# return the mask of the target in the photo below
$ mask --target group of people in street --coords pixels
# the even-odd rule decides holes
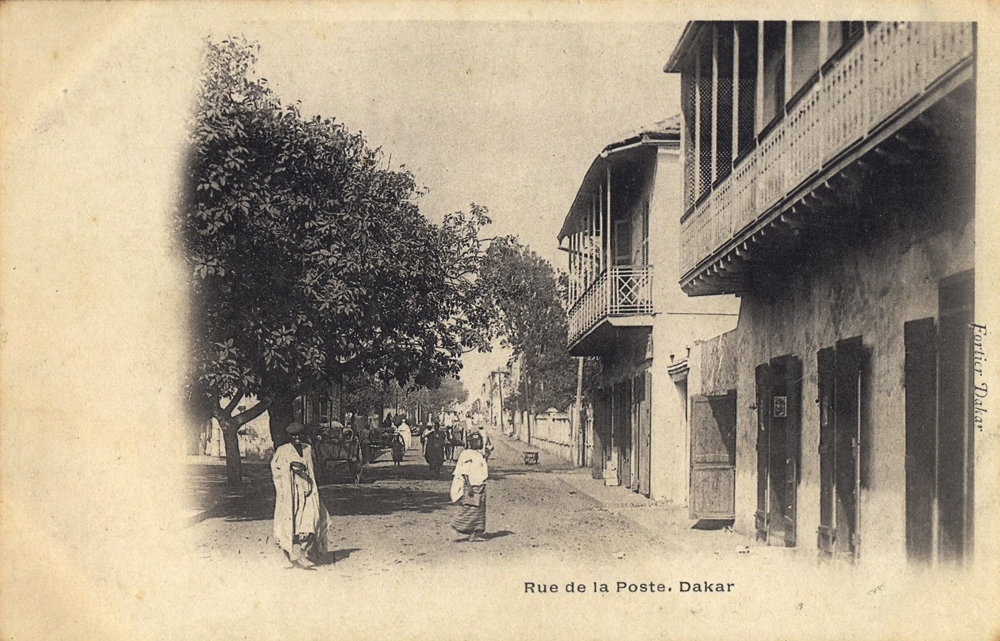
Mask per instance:
[[[271,473],[276,492],[273,530],[274,538],[286,559],[293,567],[308,569],[325,562],[328,553],[327,546],[328,514],[320,497],[311,447],[303,438],[305,429],[301,423],[293,422],[285,429],[290,441],[276,448],[271,461]],[[486,482],[489,476],[488,459],[493,448],[490,439],[480,428],[468,434],[454,469],[449,498],[461,507],[451,526],[470,541],[481,541],[486,528]],[[434,424],[421,435],[423,453],[433,478],[438,478],[446,458],[445,449],[450,440],[438,424]],[[410,429],[404,419],[397,428],[390,447],[394,466],[399,466],[411,442]]]

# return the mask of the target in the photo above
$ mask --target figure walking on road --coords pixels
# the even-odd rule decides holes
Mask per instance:
[[[284,552],[286,558],[293,566],[305,569],[322,560],[327,552],[328,515],[319,495],[315,474],[311,447],[302,441],[303,424],[293,422],[285,429],[291,441],[283,444],[275,451],[271,461],[272,476],[276,492],[273,531],[274,538]]]
[[[403,437],[398,433],[394,433],[391,447],[392,459],[395,466],[399,467],[403,459],[406,446]]]
[[[438,478],[445,458],[444,451],[444,437],[439,428],[439,425],[435,423],[432,428],[427,434],[424,446],[425,450],[425,458],[429,465],[431,475],[435,478]]]
[[[455,467],[451,492],[451,501],[460,503],[461,510],[452,522],[452,527],[460,533],[468,535],[468,541],[479,541],[486,528],[486,481],[488,477],[488,465],[482,453],[484,445],[482,437],[477,433],[472,433],[469,437],[467,447],[460,455]]]

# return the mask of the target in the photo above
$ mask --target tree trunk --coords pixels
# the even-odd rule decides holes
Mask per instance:
[[[234,421],[222,420],[220,424],[225,447],[227,475],[227,484],[232,487],[239,487],[242,483],[242,474],[238,435],[239,424]]]
[[[276,396],[271,402],[268,409],[269,417],[269,429],[275,450],[282,445],[290,441],[289,437],[285,431],[288,425],[294,422],[294,397],[288,396]]]

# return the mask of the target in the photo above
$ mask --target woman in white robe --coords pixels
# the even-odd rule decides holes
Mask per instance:
[[[453,502],[461,503],[461,510],[452,521],[452,527],[460,533],[467,534],[469,541],[479,541],[486,528],[486,481],[488,477],[488,465],[482,453],[483,441],[476,433],[469,438],[468,448],[464,449],[455,465],[450,497]]]
[[[273,529],[274,538],[292,565],[305,568],[323,559],[327,551],[328,514],[319,496],[319,488],[316,480],[311,447],[302,441],[303,426],[298,423],[291,423],[286,430],[292,441],[278,447],[271,460],[271,470],[276,493]]]

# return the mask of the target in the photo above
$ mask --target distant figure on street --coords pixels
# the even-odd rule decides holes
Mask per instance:
[[[405,450],[411,448],[412,437],[410,428],[406,421],[405,416],[396,428],[396,432],[403,438]]]
[[[276,493],[273,530],[275,540],[284,553],[287,560],[295,567],[307,569],[325,557],[327,550],[328,515],[320,497],[316,480],[311,447],[302,441],[304,426],[300,423],[292,423],[285,429],[290,441],[278,447],[271,460],[271,470]]]
[[[445,459],[450,462],[455,460],[454,456],[456,441],[455,430],[451,427],[446,427],[444,434],[444,441],[445,445],[444,449]]]
[[[470,432],[468,438],[467,436],[467,447],[471,447],[468,443],[471,442],[474,437],[478,437],[479,441],[483,444],[480,449],[485,460],[488,461],[494,449],[492,441],[488,435],[485,426],[481,425],[474,430]]]
[[[428,436],[432,430],[433,426],[432,425],[424,428],[420,433],[421,451],[422,455],[426,455],[426,442]]]
[[[400,435],[397,431],[393,436],[391,447],[392,458],[394,465],[398,467],[403,459],[406,447],[404,440],[401,434]]]
[[[482,453],[484,443],[479,433],[473,431],[468,440],[467,447],[460,455],[454,470],[450,496],[452,501],[460,504],[461,510],[452,522],[452,527],[460,533],[468,535],[468,541],[477,542],[486,529],[486,481],[488,477],[488,464]]]
[[[430,431],[427,433],[424,445],[424,454],[429,466],[431,475],[435,478],[439,477],[441,468],[445,460],[444,451],[445,444],[443,433],[439,430],[439,425],[435,423]]]

